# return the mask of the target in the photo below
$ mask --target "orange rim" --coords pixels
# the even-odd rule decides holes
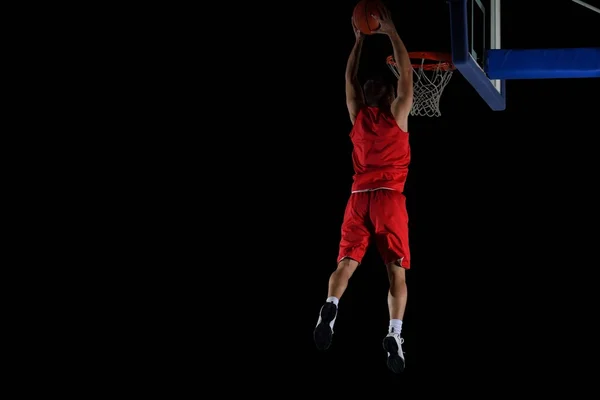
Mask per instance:
[[[413,63],[412,65],[414,69],[432,70],[441,69],[446,71],[456,69],[451,60],[451,55],[446,53],[434,52],[409,52],[408,54],[411,60],[426,61],[423,63]],[[396,64],[393,58],[393,54],[387,57],[387,63],[392,66],[396,67]]]

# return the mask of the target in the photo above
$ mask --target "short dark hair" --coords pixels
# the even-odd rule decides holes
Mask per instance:
[[[381,101],[384,98],[390,94],[394,94],[394,88],[392,84],[380,77],[376,76],[366,81],[363,86],[363,91],[365,98],[366,104],[373,106],[378,105]]]

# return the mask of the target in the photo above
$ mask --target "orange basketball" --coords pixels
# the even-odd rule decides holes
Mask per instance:
[[[379,28],[379,24],[376,19],[371,16],[373,15],[380,16],[379,9],[383,4],[378,0],[360,0],[356,5],[353,11],[353,17],[354,25],[364,34],[370,35]]]

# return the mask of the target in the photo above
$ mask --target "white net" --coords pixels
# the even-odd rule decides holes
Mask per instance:
[[[437,117],[441,116],[440,107],[440,100],[443,92],[452,77],[453,69],[448,67],[448,62],[425,63],[426,59],[421,59],[420,66],[413,64],[414,79],[413,77],[414,94],[413,105],[410,114],[412,116],[418,116]],[[392,58],[388,58],[388,66],[397,78],[400,78],[395,63]]]

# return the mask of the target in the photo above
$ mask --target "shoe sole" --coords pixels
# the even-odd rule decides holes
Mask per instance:
[[[383,342],[383,347],[389,354],[387,361],[387,365],[389,369],[395,373],[400,373],[404,371],[405,362],[402,358],[398,353],[399,349],[396,340],[392,337],[386,337]]]
[[[332,303],[326,303],[322,308],[320,313],[321,321],[316,327],[313,334],[315,343],[319,350],[327,350],[330,346],[332,341],[332,337],[333,333],[329,325],[336,315],[336,306]]]

